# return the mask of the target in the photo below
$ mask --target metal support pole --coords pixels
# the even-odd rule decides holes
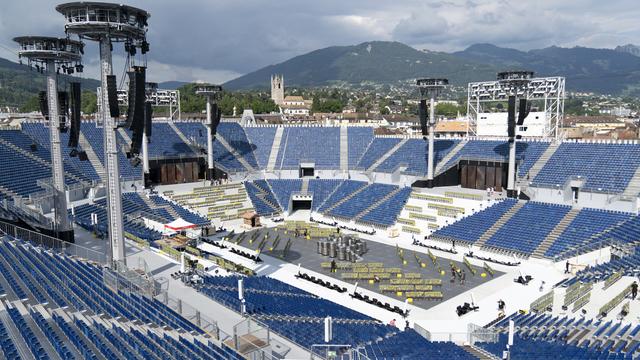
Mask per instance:
[[[212,129],[210,124],[212,123],[212,116],[211,105],[212,103],[210,94],[207,97],[206,109],[207,115],[207,122],[206,127],[207,125],[207,163],[208,169],[207,173],[209,180],[214,181],[214,171],[215,173],[214,165],[213,142],[214,141]]]
[[[516,166],[516,151],[517,145],[516,147],[517,138],[517,126],[514,132],[516,132],[516,136],[514,136],[513,141],[509,142],[509,156],[508,173],[507,192],[507,196],[511,198],[515,198],[518,196],[517,191],[515,188]],[[518,104],[517,97],[515,104]],[[517,112],[516,117],[517,119]]]
[[[52,173],[52,183],[56,230],[61,231],[66,231],[70,229],[67,214],[67,206],[64,177],[64,173],[60,135],[60,121],[56,72],[55,60],[48,60],[46,64],[47,68],[47,93],[48,99],[49,121]]]
[[[428,168],[427,179],[428,187],[433,187],[434,171],[434,155],[435,123],[435,99],[432,93],[430,100],[430,109],[429,128],[428,151]]]
[[[109,236],[111,251],[111,258],[113,262],[119,262],[126,264],[124,244],[120,180],[118,161],[118,153],[116,141],[116,121],[111,116],[108,104],[109,104],[107,85],[107,76],[112,74],[112,66],[111,43],[109,37],[105,35],[101,38],[100,43],[101,83],[101,90],[102,102],[101,115],[103,122],[106,176],[107,182],[107,195],[109,232]]]
[[[145,176],[149,174],[149,164],[148,143],[148,139],[146,135],[146,131],[143,132],[142,141],[142,145],[143,165],[143,171],[145,175]]]

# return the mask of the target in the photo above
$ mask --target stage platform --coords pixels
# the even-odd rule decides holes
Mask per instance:
[[[358,283],[358,287],[364,288],[400,301],[407,299],[406,291],[394,291],[387,288],[393,282],[398,283],[411,277],[422,279],[425,284],[440,283],[431,285],[431,289],[421,290],[443,293],[441,298],[436,297],[430,298],[410,297],[413,305],[424,309],[428,309],[469,290],[502,276],[503,272],[495,270],[493,276],[480,266],[472,265],[475,275],[464,263],[441,257],[435,257],[435,265],[429,254],[417,252],[378,242],[366,240],[368,250],[357,263],[335,260],[339,268],[333,273],[327,265],[334,259],[317,253],[317,243],[321,238],[308,239],[302,236],[296,237],[293,232],[275,228],[262,228],[257,230],[248,231],[244,234],[244,238],[239,244],[235,243],[240,236],[237,232],[228,242],[234,248],[257,251],[266,235],[267,238],[259,257],[271,257],[294,264],[300,264],[302,268],[316,272],[350,284]],[[370,269],[377,268],[380,263],[385,271],[380,272],[388,273],[390,277],[376,282],[365,278],[353,279],[348,277],[354,274],[354,267],[361,268],[366,266]],[[451,264],[465,272],[465,280],[463,285],[458,275],[452,283]],[[290,250],[285,253],[284,247],[291,240]],[[274,241],[279,237],[278,247],[272,249]],[[387,287],[386,291],[381,291],[380,286]],[[402,252],[403,259],[399,256],[398,251]],[[381,273],[378,271],[368,271],[372,273]],[[252,242],[251,237],[256,237]]]

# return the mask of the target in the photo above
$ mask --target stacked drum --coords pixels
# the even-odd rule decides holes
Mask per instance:
[[[356,237],[348,236],[333,236],[333,235],[326,239],[318,241],[317,246],[317,250],[318,254],[342,261],[354,262],[361,258],[367,251],[367,246],[366,242]]]

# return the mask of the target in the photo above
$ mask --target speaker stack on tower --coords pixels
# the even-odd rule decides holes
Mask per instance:
[[[427,100],[423,99],[421,101],[420,99],[419,110],[419,115],[421,130],[423,137],[426,137],[428,134],[428,115],[426,101]]]
[[[40,91],[38,96],[39,100],[39,105],[41,114],[45,117],[44,118],[48,120],[48,104],[47,95],[46,91]]]
[[[107,75],[107,85],[108,99],[108,103],[110,114],[112,118],[116,118],[120,116],[119,105],[118,107],[117,90],[117,81],[115,75]]]
[[[212,134],[214,137],[217,133],[217,128],[221,120],[221,109],[219,108],[217,103],[214,103],[210,106],[212,106],[212,114],[211,123],[210,125],[212,130]]]
[[[128,155],[129,158],[136,158],[140,153],[142,142],[143,133],[145,130],[146,114],[145,116],[146,98],[145,85],[146,71],[146,67],[133,67],[133,71],[129,72],[129,104],[127,120],[127,126],[132,131],[131,142],[131,146]]]

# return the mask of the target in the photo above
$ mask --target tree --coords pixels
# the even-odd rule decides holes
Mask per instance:
[[[40,110],[39,103],[39,98],[38,94],[33,96],[29,97],[27,101],[20,107],[20,111],[23,112],[29,112],[38,111]]]
[[[92,114],[97,112],[97,96],[95,92],[91,91],[83,91],[81,95],[81,111],[85,114]]]

